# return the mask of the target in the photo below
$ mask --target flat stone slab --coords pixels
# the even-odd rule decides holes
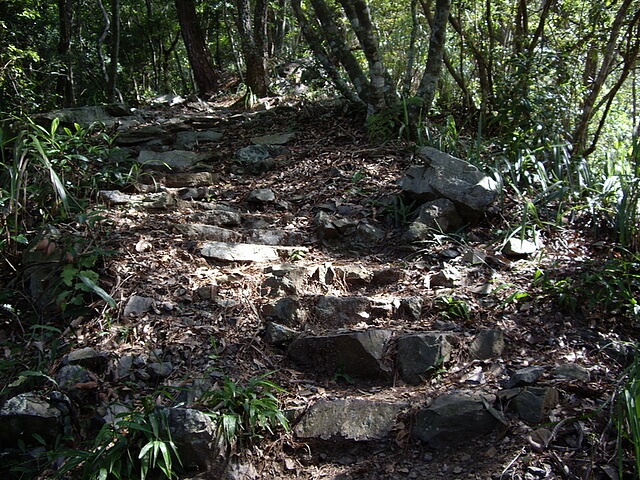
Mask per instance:
[[[398,416],[406,405],[366,399],[340,399],[334,400],[322,399],[309,408],[301,420],[294,428],[295,435],[299,438],[313,438],[325,440],[342,440],[367,441],[382,439],[389,436]]]
[[[238,241],[243,237],[240,233],[224,228],[212,225],[196,224],[174,224],[174,227],[180,232],[190,238],[205,240],[209,240],[221,242],[231,242]]]
[[[254,137],[250,139],[251,143],[258,145],[283,145],[289,142],[295,138],[295,133],[285,133],[283,134],[276,134],[260,136]]]
[[[415,425],[412,434],[433,448],[441,448],[455,444],[465,444],[473,439],[491,434],[501,421],[496,411],[490,411],[495,400],[495,396],[476,393],[458,392],[454,392],[437,397],[431,405],[417,414]]]
[[[141,150],[136,161],[144,166],[150,166],[179,171],[190,167],[201,161],[201,155],[190,151],[182,150],[173,150],[165,152],[157,152],[149,150]]]
[[[278,249],[269,246],[253,244],[216,242],[207,242],[201,249],[202,256],[215,260],[227,262],[270,262],[279,260]]]
[[[369,330],[318,336],[301,337],[293,341],[287,351],[287,355],[300,367],[310,373],[375,380],[387,381],[390,375],[390,369],[384,364],[384,356],[387,345],[391,338],[392,332],[388,330]]]

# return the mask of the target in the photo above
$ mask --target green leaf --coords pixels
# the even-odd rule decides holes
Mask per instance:
[[[116,303],[114,299],[103,289],[97,285],[90,279],[86,275],[78,274],[78,278],[92,291],[105,301],[108,305],[115,309]]]

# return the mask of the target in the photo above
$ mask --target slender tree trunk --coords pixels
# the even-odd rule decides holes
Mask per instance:
[[[192,0],[175,0],[175,5],[177,12],[183,39],[187,52],[193,75],[194,82],[197,90],[200,95],[210,95],[216,92],[219,86],[220,77],[220,73],[213,68],[210,58],[210,53],[205,43],[203,35],[196,15],[195,6]]]
[[[417,0],[411,0],[410,10],[411,12],[412,26],[411,30],[409,47],[407,57],[407,64],[404,77],[402,92],[405,97],[409,96],[411,92],[414,72],[415,54],[415,44],[416,46],[418,27],[419,27],[417,13]]]
[[[631,5],[634,0],[624,0],[617,13],[611,27],[608,40],[604,50],[601,64],[582,104],[582,113],[579,118],[572,134],[572,153],[574,157],[584,156],[587,148],[589,126],[596,112],[596,103],[612,70],[612,63],[616,54],[616,50],[624,20]]]
[[[442,66],[445,47],[446,33],[446,28],[449,16],[451,0],[436,0],[436,10],[433,23],[428,55],[424,74],[417,92],[418,96],[422,97],[424,101],[423,106],[424,111],[428,112],[434,100]]]
[[[371,104],[370,96],[370,84],[358,61],[347,44],[343,33],[341,32],[333,18],[331,11],[324,0],[311,0],[316,15],[322,27],[325,40],[332,55],[344,68],[359,98],[367,104]]]
[[[241,49],[244,57],[246,73],[245,82],[252,93],[260,97],[269,96],[268,54],[267,23],[268,0],[254,0],[254,8],[252,13],[250,0],[235,0],[237,10],[236,23],[240,37]]]
[[[297,20],[303,35],[313,52],[316,59],[327,73],[340,93],[352,103],[363,104],[362,100],[343,80],[339,73],[335,62],[333,62],[329,54],[322,45],[322,39],[311,25],[311,23],[302,10],[301,5],[301,0],[292,0],[291,3],[294,14]]]
[[[73,5],[72,0],[58,0],[58,8],[60,28],[60,33],[57,52],[64,69],[62,73],[57,79],[56,92],[61,103],[61,106],[66,107],[71,106],[75,104],[75,91],[73,75],[73,63],[70,58],[70,52],[72,31],[73,19]]]
[[[109,102],[122,102],[122,98],[117,88],[118,67],[120,50],[120,5],[119,0],[112,0],[111,7],[111,30],[110,61],[108,71],[107,96]]]
[[[374,27],[372,22],[368,5],[365,0],[339,0],[358,39],[368,63],[369,71],[370,95],[369,102],[374,111],[379,111],[397,102],[394,86],[384,65],[378,46],[378,42]]]

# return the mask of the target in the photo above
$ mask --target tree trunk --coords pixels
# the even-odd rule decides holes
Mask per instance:
[[[119,0],[112,0],[111,9],[111,29],[110,62],[108,70],[107,96],[109,102],[122,102],[122,98],[117,88],[118,67],[120,48],[120,5]]]
[[[370,84],[361,67],[358,61],[347,44],[343,34],[338,27],[334,20],[331,12],[324,0],[311,0],[316,15],[322,26],[324,36],[330,52],[344,68],[359,98],[367,104],[371,104],[370,93]]]
[[[597,110],[596,103],[605,83],[612,71],[612,63],[616,54],[616,50],[624,20],[633,0],[624,0],[618,11],[611,27],[608,40],[604,51],[601,65],[584,99],[582,106],[582,113],[577,123],[572,135],[572,155],[577,158],[586,154],[589,126]]]
[[[336,63],[332,62],[330,55],[323,47],[321,37],[316,33],[309,20],[304,14],[301,7],[301,0],[292,0],[291,3],[293,12],[297,20],[303,35],[313,52],[316,59],[329,76],[340,93],[352,103],[363,104],[362,100],[343,80],[336,67]]]
[[[394,86],[390,79],[379,51],[378,44],[368,5],[365,0],[339,0],[358,39],[368,63],[370,83],[370,91],[369,102],[375,112],[395,104],[397,100]]]
[[[73,20],[73,5],[72,0],[58,0],[58,9],[60,25],[60,32],[57,50],[58,55],[63,67],[63,70],[57,79],[56,92],[62,107],[68,107],[75,104],[75,92],[73,76],[73,63],[69,57],[70,51]]]
[[[220,73],[214,69],[210,60],[210,54],[203,37],[202,32],[197,19],[193,0],[175,0],[175,5],[177,12],[183,39],[186,48],[189,61],[193,74],[194,81],[197,91],[201,95],[210,95],[216,92],[218,88],[220,79]]]
[[[442,67],[446,36],[446,28],[449,16],[451,0],[436,0],[436,10],[432,27],[432,32],[427,60],[424,74],[416,95],[422,97],[424,101],[423,106],[424,112],[428,112],[432,104],[435,97],[437,86]]]
[[[255,0],[253,12],[251,10],[251,0],[236,0],[237,15],[236,22],[240,37],[241,49],[244,57],[246,73],[245,82],[251,93],[259,97],[264,97],[269,95],[268,55],[267,26],[268,0]]]

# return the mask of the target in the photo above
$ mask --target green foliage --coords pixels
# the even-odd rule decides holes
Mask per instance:
[[[636,319],[640,317],[640,306],[637,299],[640,292],[640,256],[636,254],[626,253],[600,264],[587,265],[579,275],[574,274],[565,277],[555,278],[543,273],[536,276],[533,285],[540,288],[543,294],[550,298],[561,307],[572,313],[583,311],[600,312],[610,317],[614,315],[630,319]]]
[[[64,465],[56,474],[56,478],[65,478],[69,473],[77,472],[82,480],[101,480],[114,479],[118,480],[137,479],[144,480],[153,473],[156,479],[158,474],[163,478],[171,479],[177,478],[176,465],[181,463],[176,446],[172,439],[167,417],[167,411],[156,407],[148,400],[142,410],[118,414],[114,423],[105,423],[97,436],[91,449],[62,452],[66,458]]]
[[[440,315],[448,319],[453,319],[468,320],[471,315],[471,308],[468,302],[462,299],[457,298],[453,296],[442,296],[435,299],[435,303],[439,310]]]
[[[58,295],[56,303],[65,311],[69,306],[82,306],[88,303],[87,294],[93,293],[102,299],[112,308],[116,308],[116,302],[105,290],[98,286],[100,276],[96,269],[96,264],[101,257],[100,252],[94,251],[89,254],[80,257],[73,263],[69,263],[64,266],[60,275],[63,286],[63,291]]]
[[[265,431],[273,435],[275,427],[280,427],[286,430],[289,428],[288,421],[280,408],[280,404],[275,394],[285,391],[272,381],[267,380],[268,374],[252,379],[245,385],[234,382],[230,377],[225,377],[221,388],[209,391],[203,396],[202,400],[208,408],[208,413],[217,423],[219,440],[228,450],[240,442],[261,438]]]
[[[618,390],[616,397],[617,398],[616,413],[614,420],[617,428],[618,436],[617,440],[618,448],[619,472],[624,472],[623,468],[624,452],[627,451],[627,445],[631,445],[631,452],[630,457],[635,459],[634,466],[636,477],[640,476],[640,353],[638,350],[638,345],[634,345],[635,353],[633,363],[625,370],[624,377],[624,382]]]

